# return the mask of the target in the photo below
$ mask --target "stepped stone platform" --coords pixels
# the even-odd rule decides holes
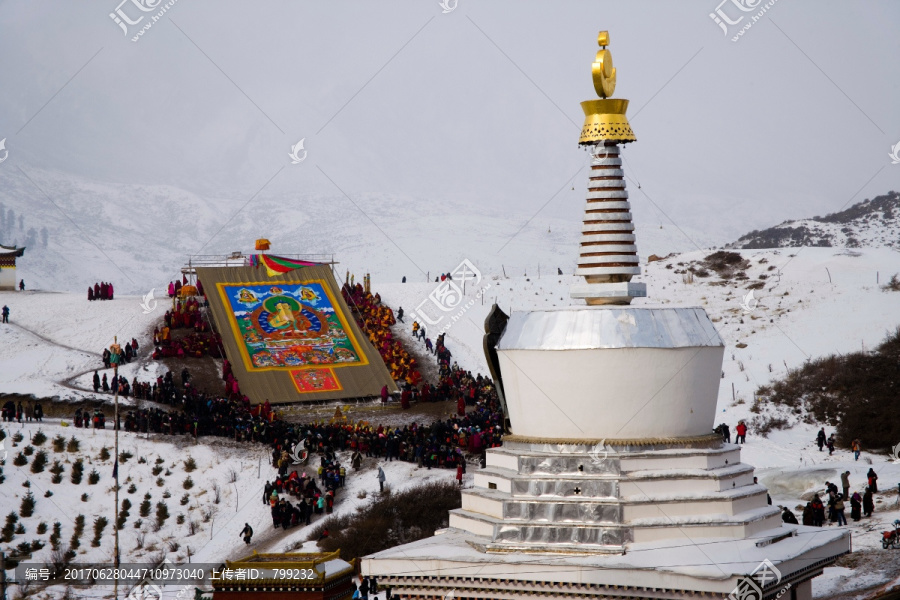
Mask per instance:
[[[462,507],[450,512],[449,527],[426,539],[363,558],[363,570],[404,597],[426,599],[450,597],[511,599],[537,595],[552,600],[579,598],[692,598],[704,593],[723,598],[733,591],[740,579],[766,560],[777,564],[786,577],[763,596],[773,597],[790,582],[794,587],[792,598],[811,598],[810,580],[849,549],[849,535],[846,531],[783,525],[778,507],[769,506],[765,487],[753,482],[753,467],[740,462],[740,446],[723,443],[718,437],[685,442],[665,441],[639,444],[506,442],[502,448],[488,449],[486,467],[474,473],[474,488],[462,490]]]
[[[753,467],[740,463],[740,449],[737,445],[700,443],[701,447],[671,448],[669,444],[615,447],[607,444],[547,444],[514,442],[487,452],[486,467],[474,473],[474,488],[462,491],[462,508],[450,512],[449,527],[487,538],[486,551],[500,552],[525,549],[536,552],[573,552],[573,546],[584,552],[625,552],[625,544],[683,538],[686,532],[692,537],[713,538],[719,537],[744,538],[781,525],[780,510],[768,505],[765,487],[753,483]]]

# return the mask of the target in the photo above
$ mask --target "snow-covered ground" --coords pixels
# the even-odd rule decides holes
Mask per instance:
[[[164,558],[178,564],[216,564],[245,556],[250,552],[280,552],[301,548],[315,552],[315,543],[305,542],[308,533],[323,517],[315,517],[310,527],[296,527],[286,531],[273,529],[268,506],[262,503],[263,486],[277,475],[270,463],[271,451],[264,445],[239,443],[216,437],[200,438],[197,442],[186,436],[149,436],[120,431],[119,450],[134,455],[119,466],[120,500],[130,500],[129,517],[120,533],[120,562],[141,565],[156,564]],[[18,512],[23,498],[30,490],[36,501],[34,516],[20,518],[26,533],[16,535],[8,546],[39,539],[47,545],[33,554],[30,564],[48,561],[52,550],[48,540],[55,522],[61,523],[61,549],[68,548],[77,515],[85,515],[85,527],[74,563],[85,566],[113,563],[113,458],[99,459],[102,447],[113,453],[114,435],[113,429],[95,430],[63,426],[59,420],[45,419],[43,423],[3,424],[9,436],[3,443],[8,456],[2,469],[6,479],[0,487],[0,499],[4,516],[11,511]],[[335,504],[335,513],[353,512],[378,490],[374,459],[366,459],[360,472],[349,471],[345,487],[340,489]],[[418,470],[414,464],[395,461],[383,464],[389,486],[396,492],[428,481],[453,480],[456,472],[446,469]],[[45,450],[49,460],[46,470],[36,474],[29,470],[35,454],[28,457],[29,464],[19,467],[12,462],[39,429],[49,438],[34,451]],[[58,435],[81,442],[78,452],[55,452],[50,441]],[[98,547],[92,546],[94,520],[101,515],[109,520]],[[79,597],[109,597],[112,589],[102,586],[78,590]],[[72,464],[80,457],[84,463],[84,476],[80,485],[71,483]],[[250,549],[240,542],[238,534],[247,522],[255,531]],[[165,502],[170,515],[158,530],[155,524],[158,502]],[[54,485],[50,468],[58,460],[63,466],[62,481]],[[151,509],[148,517],[140,517],[140,506],[149,492]],[[65,590],[56,585],[38,597],[59,597]],[[185,462],[193,457],[197,468],[188,473]],[[92,470],[101,476],[97,484],[88,484]],[[36,532],[39,523],[46,523],[48,531],[40,536]],[[14,446],[12,436],[19,431],[24,439]],[[188,490],[184,487],[188,476],[194,484]],[[349,453],[339,459],[349,465]],[[215,486],[221,489],[216,502]],[[313,466],[306,469],[314,475]]]
[[[795,248],[739,251],[751,264],[746,281],[721,282],[714,276],[686,282],[676,271],[708,254],[697,251],[646,264],[641,279],[648,284],[649,299],[635,300],[636,305],[688,305],[705,307],[726,344],[716,421],[734,425],[741,419],[749,419],[755,390],[811,357],[874,348],[900,321],[900,293],[883,292],[878,285],[900,270],[900,254],[890,249]],[[285,534],[271,531],[269,516],[259,497],[266,479],[274,475],[261,446],[237,446],[213,437],[195,445],[188,439],[149,438],[122,433],[122,449],[134,454],[119,474],[123,481],[129,476],[138,488],[134,494],[122,493],[134,503],[123,534],[123,560],[143,561],[170,542],[177,539],[180,550],[167,552],[172,559],[184,559],[190,546],[193,562],[218,562],[246,551],[235,543],[244,521],[255,527],[254,549],[279,551],[306,537],[303,528]],[[11,307],[10,325],[0,325],[0,388],[1,392],[67,398],[87,396],[64,383],[86,388],[101,351],[117,335],[122,342],[136,336],[146,351],[149,332],[164,310],[163,302],[152,314],[144,314],[138,297],[118,297],[114,302],[88,302],[80,293],[2,292],[0,302]],[[437,283],[387,283],[373,273],[373,289],[393,308],[404,306],[406,326],[396,328],[407,343],[414,344],[409,327],[417,311],[436,323],[428,327],[431,338],[446,327],[448,347],[462,367],[486,374],[482,351],[483,321],[494,301],[506,312],[569,305],[568,288],[576,277],[528,270],[527,275],[480,265],[481,281],[467,280],[463,301],[450,312],[441,312],[429,297]],[[817,427],[801,423],[763,439],[750,430],[741,459],[757,468],[761,482],[770,487],[774,503],[797,508],[811,492],[823,489],[824,480],[839,482],[839,473],[849,469],[853,489],[861,489],[870,465],[879,473],[880,488],[889,492],[877,498],[874,518],[852,525],[854,550],[879,548],[880,531],[900,515],[896,493],[900,467],[875,449],[866,448],[858,462],[841,449],[832,458],[816,450],[812,443]],[[63,542],[67,543],[75,514],[85,514],[87,523],[78,561],[108,561],[111,555],[111,524],[99,548],[90,547],[92,517],[111,513],[111,462],[97,460],[101,446],[112,447],[112,431],[75,430],[50,420],[40,426],[49,439],[60,433],[81,439],[87,474],[95,467],[102,477],[96,486],[69,484],[70,455],[49,453],[51,461],[58,457],[67,467],[61,484],[51,484],[49,472],[36,474],[12,464],[12,459],[39,426],[24,426],[26,441],[10,452],[0,493],[3,504],[17,510],[28,478],[38,502],[36,516],[24,520],[27,533],[13,541],[32,540],[39,521],[63,523]],[[137,530],[133,526],[143,494],[150,491],[154,505],[168,488],[170,517],[157,533],[144,519],[145,549],[135,549]],[[831,568],[816,583],[817,598],[864,587],[861,570],[848,571]],[[373,473],[351,474],[336,506],[337,511],[352,510],[361,502],[358,491],[376,489]],[[403,462],[387,464],[388,481],[401,488],[422,481],[425,474]],[[188,505],[180,506],[185,475],[182,462],[189,453],[198,463]],[[156,364],[142,360],[126,367],[143,373],[139,379],[155,377]],[[159,488],[151,472],[157,456],[171,473]],[[193,536],[175,522],[179,512],[201,523]],[[888,574],[868,568],[864,581],[887,583]],[[212,504],[210,489],[217,480],[223,490],[220,504]],[[219,512],[207,523],[197,516],[211,507]],[[451,471],[433,470],[427,477],[452,479]],[[235,485],[223,483],[230,468],[240,475]],[[764,286],[748,298],[747,284],[763,281]]]

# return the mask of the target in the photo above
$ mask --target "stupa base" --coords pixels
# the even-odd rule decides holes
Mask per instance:
[[[784,528],[762,533],[744,540],[700,539],[671,540],[667,543],[630,544],[625,555],[570,553],[507,552],[499,555],[481,550],[489,543],[487,539],[453,528],[439,531],[435,536],[377,553],[362,560],[362,574],[377,577],[381,587],[391,586],[393,596],[411,599],[460,599],[509,600],[538,596],[552,600],[571,600],[577,598],[634,598],[687,599],[702,594],[723,598],[732,593],[745,577],[767,561],[780,571],[779,581],[769,580],[758,597],[768,599],[777,597],[811,600],[811,580],[849,550],[849,534],[845,531],[806,527],[788,526],[794,535],[784,538]]]

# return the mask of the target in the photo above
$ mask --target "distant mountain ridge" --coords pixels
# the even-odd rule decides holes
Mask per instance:
[[[773,227],[749,232],[727,247],[737,249],[753,249],[808,246],[853,248],[860,247],[888,247],[900,250],[900,193],[891,191],[886,194],[862,201],[844,210],[823,217],[817,216],[810,219],[787,221]]]

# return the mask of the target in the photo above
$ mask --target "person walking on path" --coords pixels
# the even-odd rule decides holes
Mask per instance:
[[[403,322],[404,311],[402,307],[403,306],[400,306],[396,315],[397,319],[399,322]]]
[[[833,455],[835,447],[835,443],[834,434],[832,433],[828,438],[826,444],[827,447],[829,451],[829,456]]]
[[[824,431],[824,428],[821,428],[817,435],[816,442],[818,446],[819,452],[823,451],[823,448],[825,444],[827,437]]]
[[[9,307],[5,305],[2,308],[2,323],[9,323],[8,319],[10,311]]]
[[[867,474],[868,482],[868,486],[872,493],[876,493],[878,490],[877,485],[877,481],[878,477],[871,466]]]
[[[384,485],[386,478],[385,473],[380,465],[378,468],[377,478],[379,482],[380,490],[383,494],[384,489]]]
[[[851,449],[854,454],[854,460],[857,462],[860,454],[861,446],[859,439],[854,439],[851,443]]]
[[[850,486],[849,479],[850,471],[846,471],[841,474],[841,480],[843,491],[843,499],[849,498],[849,494]]]
[[[250,546],[252,536],[253,534],[253,530],[251,526],[247,523],[245,523],[245,526],[239,534],[243,539],[246,545]]]

